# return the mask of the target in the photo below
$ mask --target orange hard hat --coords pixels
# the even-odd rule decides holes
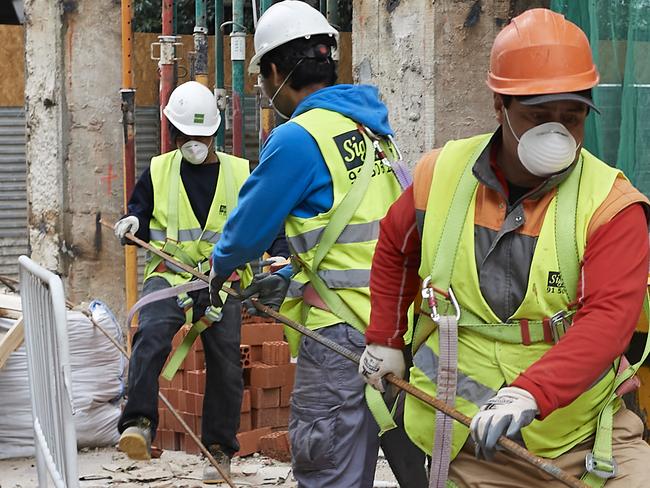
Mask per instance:
[[[589,89],[598,84],[599,75],[593,60],[589,42],[584,32],[577,26],[559,14],[547,9],[539,8],[529,10],[516,17],[497,35],[492,48],[487,84],[493,92],[508,95],[530,95],[575,92]]]

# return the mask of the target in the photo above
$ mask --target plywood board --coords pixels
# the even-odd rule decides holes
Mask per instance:
[[[4,366],[9,357],[22,343],[24,339],[24,325],[23,320],[21,317],[4,336],[0,340],[0,370]]]
[[[21,25],[0,25],[0,58],[3,64],[2,69],[2,75],[0,78],[0,106],[5,107],[20,107],[24,106],[24,27]]]

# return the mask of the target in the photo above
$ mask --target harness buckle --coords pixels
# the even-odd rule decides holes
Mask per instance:
[[[606,479],[612,478],[616,476],[618,471],[617,464],[614,458],[607,460],[599,459],[594,456],[592,452],[590,452],[586,455],[585,462],[585,466],[587,471],[601,478]]]
[[[204,315],[204,317],[212,323],[221,321],[222,317],[223,319],[223,314],[221,310],[217,308],[210,305],[206,309]]]
[[[570,324],[567,319],[568,315],[566,311],[561,310],[556,313],[549,319],[551,332],[553,339],[554,343],[558,343],[560,339],[566,332]]]
[[[186,294],[183,296],[178,296],[177,299],[177,303],[180,308],[186,311],[187,310],[192,307],[194,302],[192,298],[188,295]]]
[[[436,291],[431,285],[431,278],[429,275],[423,282],[421,294],[423,298],[427,300],[427,303],[431,310],[430,315],[431,319],[438,324],[441,316],[437,308],[437,300],[435,295]],[[456,322],[461,316],[460,307],[453,291],[450,287],[446,293],[440,292],[444,297],[450,301],[454,309]]]

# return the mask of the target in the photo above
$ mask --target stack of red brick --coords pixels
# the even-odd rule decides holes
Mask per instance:
[[[260,451],[278,459],[290,458],[286,432],[289,416],[289,402],[294,382],[295,364],[291,363],[288,345],[284,340],[283,327],[269,318],[253,317],[244,314],[242,321],[242,365],[244,369],[245,390],[250,398],[250,411],[242,410],[240,433],[238,437],[240,444],[240,455],[247,455]],[[276,438],[285,438],[284,449],[278,449]],[[247,423],[250,427],[249,431],[244,430]]]
[[[269,318],[252,317],[244,313],[242,319],[241,358],[244,375],[245,387],[241,410],[241,419],[238,437],[240,448],[238,455],[244,456],[261,451],[265,454],[280,460],[289,460],[289,448],[286,430],[289,416],[289,401],[294,382],[295,364],[290,363],[288,344],[284,342],[283,327]],[[203,399],[205,386],[205,366],[202,342],[197,338],[187,357],[171,382],[160,378],[160,390],[180,413],[186,423],[200,436],[201,428]],[[179,450],[199,454],[198,449],[168,409],[160,401],[159,408],[159,424],[156,445],[166,450]],[[178,347],[186,331],[182,330],[174,337],[173,348]]]

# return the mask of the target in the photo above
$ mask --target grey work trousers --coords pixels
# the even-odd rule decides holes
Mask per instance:
[[[303,337],[300,345],[295,384],[292,397],[289,427],[294,475],[301,488],[372,488],[380,442],[378,427],[366,404],[364,392],[365,384],[354,363],[307,337]],[[404,431],[403,424],[381,436],[381,445],[393,471],[402,486],[412,488],[426,486],[426,472],[424,468],[424,453],[411,442]],[[342,323],[317,330],[319,334],[358,354],[362,353],[365,347],[365,336],[347,324]]]

